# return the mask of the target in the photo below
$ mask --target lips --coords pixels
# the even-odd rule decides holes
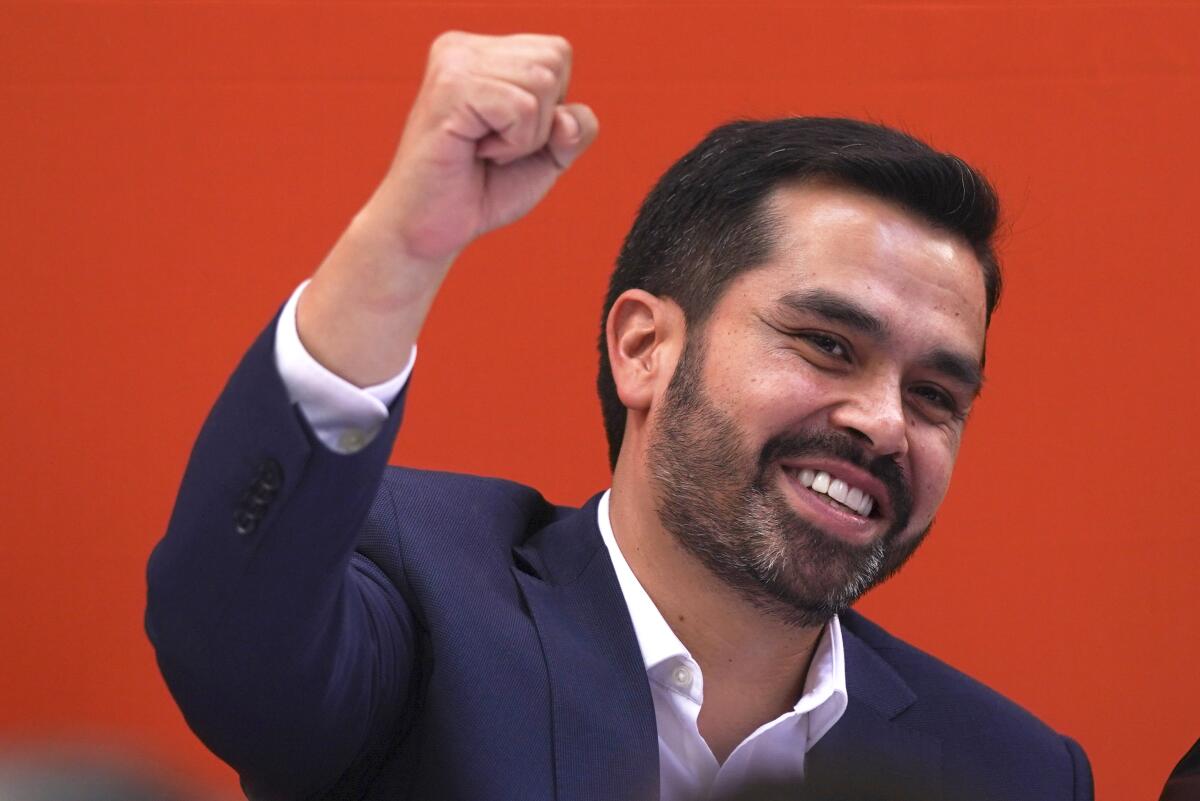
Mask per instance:
[[[802,484],[813,492],[825,495],[846,509],[864,518],[869,517],[876,502],[869,492],[823,470],[786,468]]]
[[[776,467],[785,484],[793,506],[803,519],[829,536],[857,547],[873,544],[897,525],[888,486],[870,473],[844,461],[816,456],[779,462]]]
[[[893,536],[907,529],[913,505],[912,493],[901,465],[894,457],[879,455],[873,456],[858,442],[836,431],[782,433],[771,438],[761,448],[759,463],[762,477],[773,471],[783,483],[790,503],[802,519],[829,535],[851,544],[864,545],[886,536]]]

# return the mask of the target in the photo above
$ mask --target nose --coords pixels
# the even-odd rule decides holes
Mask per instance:
[[[848,396],[834,408],[830,415],[831,424],[865,442],[879,456],[901,457],[908,452],[907,426],[901,382],[894,377],[877,375],[867,376],[848,389]]]

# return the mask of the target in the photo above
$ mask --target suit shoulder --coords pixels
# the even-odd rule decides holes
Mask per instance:
[[[852,610],[841,616],[847,659],[847,688],[849,695],[894,717],[894,722],[939,743],[944,797],[977,801],[1008,801],[1014,798],[1089,801],[1093,798],[1091,771],[1085,754],[1074,741],[1058,733],[1021,706],[969,676],[896,637]],[[899,680],[906,688],[881,686]],[[852,657],[861,661],[857,668],[851,664]]]
[[[545,500],[539,491],[531,487],[506,479],[451,472],[389,466],[383,476],[383,491],[391,495],[396,504],[416,512],[435,506],[439,515],[457,512],[468,514],[497,507],[509,507],[533,516],[552,514],[556,507]]]
[[[537,489],[508,479],[451,472],[389,466],[385,472],[376,505],[385,500],[392,511],[404,520],[437,520],[440,528],[453,528],[457,525],[467,525],[475,529],[481,521],[488,521],[490,529],[505,529],[515,525],[524,531],[537,530],[565,514],[578,510],[573,507],[555,505],[546,500]]]
[[[384,563],[394,563],[406,552],[410,561],[419,552],[433,558],[459,552],[471,561],[502,557],[505,563],[510,549],[553,521],[577,510],[551,504],[535,489],[510,480],[465,474],[389,466],[385,472],[378,492],[361,532],[357,548],[361,553]]]
[[[964,738],[985,738],[993,742],[1009,741],[1026,749],[1040,745],[1058,755],[1063,753],[1063,737],[1026,709],[979,681],[888,632],[879,625],[856,613],[851,612],[841,617],[843,627],[861,640],[903,678],[915,694],[916,700],[904,714],[905,720],[919,728],[927,721],[937,721],[940,728],[949,727]]]

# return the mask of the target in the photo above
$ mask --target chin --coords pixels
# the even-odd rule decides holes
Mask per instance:
[[[913,537],[880,537],[866,545],[853,545],[802,522],[772,548],[760,548],[750,566],[759,599],[758,606],[778,618],[795,625],[812,626],[820,625],[849,608],[869,590],[891,577],[908,561],[930,531],[928,526]]]

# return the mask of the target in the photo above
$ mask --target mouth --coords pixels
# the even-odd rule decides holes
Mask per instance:
[[[859,517],[870,518],[877,505],[875,498],[867,491],[836,477],[825,471],[806,468],[801,469],[785,467],[785,472],[813,493],[824,496],[831,503]]]
[[[880,501],[878,488],[874,493],[826,470],[806,467],[784,465],[781,469],[794,506],[823,531],[853,545],[868,545],[876,539],[884,522],[885,505]]]

